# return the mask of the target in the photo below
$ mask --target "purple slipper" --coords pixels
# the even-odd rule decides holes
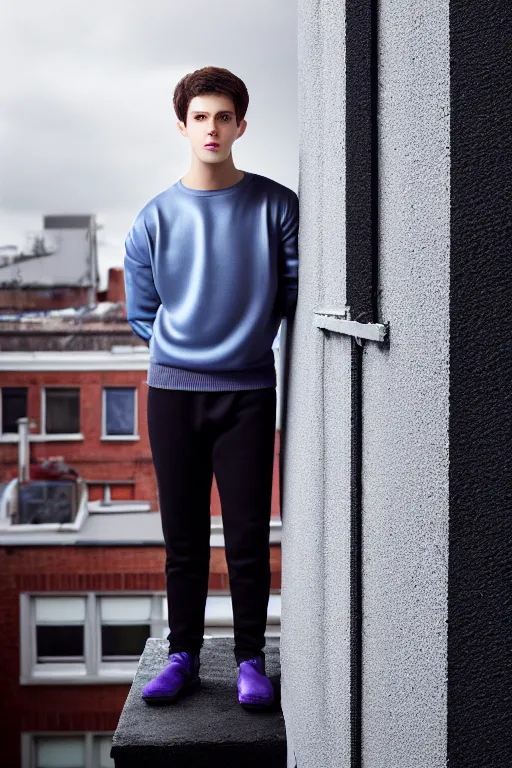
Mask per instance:
[[[196,689],[200,686],[199,670],[200,664],[199,653],[191,653],[183,651],[168,655],[169,662],[159,675],[152,680],[143,688],[142,697],[148,704],[166,704],[175,702],[181,695]]]
[[[273,705],[274,701],[274,692],[272,684],[265,674],[265,659],[261,655],[252,659],[241,662],[239,666],[239,676],[237,685],[239,702],[244,708],[251,709],[264,709]]]

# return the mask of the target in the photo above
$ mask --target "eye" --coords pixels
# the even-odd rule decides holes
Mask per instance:
[[[231,117],[230,115],[224,115],[223,118],[226,118],[226,121],[228,121],[232,118]],[[204,117],[204,115],[197,115],[195,119],[197,120],[201,117]]]

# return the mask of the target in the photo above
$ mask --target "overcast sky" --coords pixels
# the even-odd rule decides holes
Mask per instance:
[[[124,239],[138,210],[151,198],[186,174],[190,165],[189,140],[178,133],[172,99],[174,88],[183,75],[207,65],[225,67],[244,80],[250,95],[246,133],[232,146],[235,167],[268,176],[298,192],[297,18],[297,0],[258,0],[255,4],[237,0],[86,0],[0,0],[0,66],[0,244],[24,245],[27,233],[41,228],[43,214],[74,213],[95,213],[102,228],[99,233],[100,289],[105,287],[108,267],[123,265]]]

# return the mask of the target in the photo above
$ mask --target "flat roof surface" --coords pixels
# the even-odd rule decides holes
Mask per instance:
[[[37,531],[37,524],[32,531],[16,532],[16,525],[0,529],[0,546],[45,546],[66,545],[89,546],[122,546],[126,545],[139,546],[164,546],[160,511],[151,512],[99,513],[90,513],[79,531]],[[212,516],[212,523],[216,529],[211,534],[210,544],[214,547],[224,547],[223,531],[218,529],[222,519],[218,516]],[[281,543],[281,518],[271,518],[270,539],[271,544]]]

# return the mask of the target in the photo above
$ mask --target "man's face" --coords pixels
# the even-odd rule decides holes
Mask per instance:
[[[231,98],[222,94],[206,94],[194,97],[189,103],[186,127],[178,121],[178,127],[183,136],[188,136],[190,140],[192,149],[201,160],[208,163],[218,162],[230,156],[232,143],[244,133],[247,123],[243,119],[237,128],[234,105]],[[219,146],[217,150],[209,150],[203,146],[209,142],[216,142]]]

